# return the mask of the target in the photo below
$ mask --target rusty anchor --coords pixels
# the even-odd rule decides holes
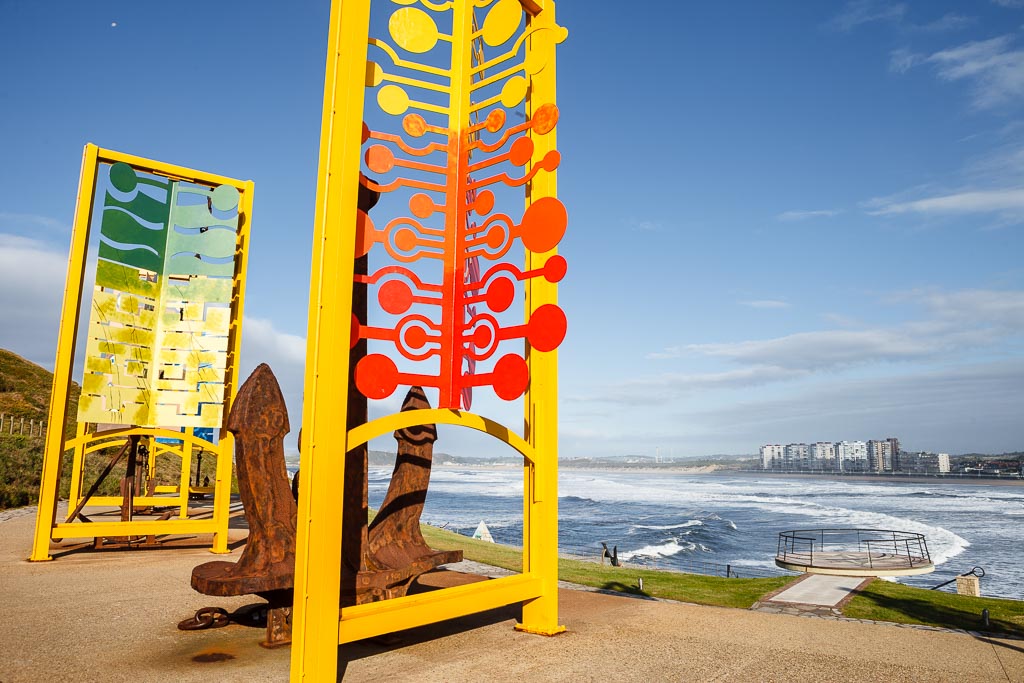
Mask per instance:
[[[221,596],[256,594],[268,601],[266,638],[260,645],[275,647],[290,643],[297,508],[287,478],[282,440],[289,430],[285,404],[277,381],[268,365],[262,363],[241,387],[228,420],[228,428],[236,437],[236,456],[239,488],[250,529],[248,542],[238,562],[214,561],[193,568],[191,586],[200,593]],[[418,576],[447,563],[462,561],[462,551],[434,551],[427,546],[420,530],[420,518],[427,494],[436,426],[424,425],[396,431],[398,454],[391,482],[380,510],[371,525],[367,526],[366,505],[366,460],[354,451],[347,456],[362,470],[361,491],[351,488],[347,476],[343,517],[356,520],[344,542],[357,541],[357,547],[346,547],[346,557],[359,557],[358,562],[343,562],[341,581],[341,605],[352,605],[403,596]],[[413,386],[403,405],[403,410],[430,408],[422,389]]]

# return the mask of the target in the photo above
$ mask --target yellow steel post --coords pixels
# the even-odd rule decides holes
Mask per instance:
[[[179,483],[179,519],[188,519],[189,497],[189,491],[191,484],[191,470],[192,442],[183,440],[180,447],[181,459],[181,469]]]
[[[550,636],[563,631],[565,627],[558,624],[558,604],[557,583],[558,573],[557,500],[558,424],[557,349],[542,353],[532,351],[527,343],[527,358],[531,380],[526,397],[527,440],[535,450],[537,462],[525,464],[524,485],[524,572],[538,576],[542,588],[540,596],[523,604],[522,623],[516,629]],[[531,77],[526,104],[528,121],[542,104],[556,104],[555,41],[550,38],[556,29],[554,2],[545,2],[539,12],[529,16],[528,28],[545,28],[528,39],[527,51],[544,50],[544,68]],[[541,305],[557,303],[557,285],[541,277],[526,281],[526,319]],[[556,171],[541,171],[527,185],[527,206],[542,198],[557,196]],[[531,134],[534,144],[533,161],[537,161],[556,148],[556,129],[542,135]],[[557,250],[541,254],[527,251],[526,271],[541,268]]]
[[[346,420],[355,239],[369,15],[369,1],[332,0],[326,65],[310,289],[301,458],[301,477],[298,517],[291,668],[292,680],[335,680],[337,669],[341,560],[342,499],[336,492],[344,490],[344,460],[347,449]]]
[[[75,446],[73,452],[73,460],[68,502],[69,512],[74,510],[77,506],[82,496],[82,475],[84,471],[85,445],[84,435],[86,431],[87,423],[79,423],[76,432]]]
[[[227,531],[230,509],[231,481],[233,446],[233,440],[230,434],[225,429],[225,436],[221,438],[216,451],[217,462],[215,471],[214,510],[213,515],[216,522],[216,529],[211,552],[219,554],[228,553],[227,542]]]
[[[49,427],[44,444],[44,457],[33,545],[29,560],[34,561],[52,560],[49,550],[51,531],[54,526],[64,444],[64,434],[68,409],[68,402],[73,366],[90,225],[93,193],[95,189],[98,147],[88,143],[84,149],[68,264],[64,296],[60,320],[52,389],[47,422]]]

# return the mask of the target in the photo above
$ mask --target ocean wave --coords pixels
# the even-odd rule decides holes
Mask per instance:
[[[700,520],[689,520],[680,524],[662,525],[645,525],[639,524],[635,525],[631,528],[639,529],[658,530],[668,530],[684,528],[703,525],[705,523]]]
[[[649,558],[653,559],[670,557],[682,552],[696,550],[698,546],[694,543],[686,542],[682,544],[678,543],[676,538],[666,543],[659,545],[648,545],[636,550],[621,552],[618,554],[619,560],[628,561],[635,558]]]

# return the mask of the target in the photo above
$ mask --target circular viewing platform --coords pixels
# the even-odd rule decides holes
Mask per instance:
[[[924,535],[916,533],[877,529],[816,529],[784,531],[779,534],[776,565],[789,570],[808,573],[853,576],[903,576],[929,573],[934,570]]]

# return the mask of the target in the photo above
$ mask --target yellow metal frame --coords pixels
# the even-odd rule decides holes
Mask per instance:
[[[68,418],[68,399],[71,386],[98,170],[100,165],[122,162],[144,172],[208,186],[230,185],[240,192],[235,282],[237,287],[232,306],[225,385],[227,398],[223,412],[225,421],[238,386],[238,366],[254,185],[252,181],[243,181],[97,147],[88,143],[84,150],[61,315],[48,420],[37,516],[30,561],[52,560],[49,550],[51,539],[88,538],[158,534],[213,534],[212,553],[228,553],[227,536],[234,437],[222,428],[218,445],[196,437],[190,427],[184,433],[166,429],[131,427],[91,433],[86,424],[79,424],[75,438],[67,440],[63,428]],[[134,498],[139,505],[178,505],[179,520],[81,523],[57,522],[56,511],[64,452],[73,450],[71,510],[82,500],[82,474],[87,453],[124,442],[130,435],[154,440],[159,436],[181,440],[180,449],[154,443],[150,449],[151,465],[158,456],[170,452],[182,458],[182,475],[179,487],[158,487],[157,495]],[[190,491],[214,493],[213,515],[207,519],[188,519],[189,476],[192,448],[197,447],[218,457],[214,486]],[[121,498],[95,496],[86,502],[88,506],[121,504]]]
[[[311,276],[302,442],[291,669],[292,680],[335,680],[339,644],[519,602],[523,603],[522,631],[550,636],[564,630],[557,619],[557,352],[527,353],[531,382],[525,401],[525,439],[500,424],[464,411],[430,410],[399,412],[346,431],[350,365],[349,349],[352,297],[354,261],[364,95],[370,3],[364,0],[332,0],[326,69]],[[524,457],[523,573],[512,577],[345,608],[339,614],[343,503],[337,492],[344,489],[344,459],[347,452],[373,438],[404,427],[432,422],[457,425],[485,432],[517,449]],[[471,23],[473,0],[451,0],[454,17],[452,35],[453,64],[467,65],[471,61],[473,33]],[[552,50],[546,67],[529,78],[528,118],[540,104],[555,103],[554,45],[551,41],[538,46]],[[526,285],[526,316],[544,304],[557,304],[557,285],[529,280]],[[529,27],[555,26],[554,3],[549,0],[519,0],[529,16]],[[556,194],[555,172],[539,173],[527,186],[526,205]],[[470,79],[451,85],[452,115],[469,116]],[[534,160],[540,160],[555,144],[554,133],[534,136]],[[527,256],[527,269],[540,267],[555,251]]]

